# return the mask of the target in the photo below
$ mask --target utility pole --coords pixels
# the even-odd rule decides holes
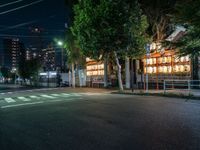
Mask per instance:
[[[146,44],[146,48],[145,46],[146,52],[146,93],[148,93],[148,60],[150,53],[150,44]]]
[[[134,85],[134,77],[133,64],[133,58],[131,58],[131,88],[133,93],[134,89],[133,87]]]

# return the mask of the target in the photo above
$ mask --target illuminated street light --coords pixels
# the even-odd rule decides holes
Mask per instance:
[[[62,47],[63,43],[62,41],[58,41],[57,43],[60,47],[61,45]]]

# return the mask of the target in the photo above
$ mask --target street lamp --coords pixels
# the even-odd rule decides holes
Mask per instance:
[[[15,78],[14,79],[15,85],[16,83],[16,73],[17,69],[16,68],[12,68],[11,72],[15,74]]]
[[[63,54],[63,42],[61,41],[57,41],[57,45],[61,47],[61,67],[62,69],[64,65]]]
[[[57,43],[59,46],[63,46],[63,42],[62,41],[58,41]]]

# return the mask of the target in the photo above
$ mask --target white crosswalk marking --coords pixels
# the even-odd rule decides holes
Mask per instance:
[[[26,101],[30,101],[30,99],[23,97],[18,97],[18,99],[26,102]]]
[[[90,96],[91,94],[91,96],[94,95],[104,95],[104,93],[94,93],[86,92],[88,93],[84,93],[82,94]]]
[[[7,103],[11,103],[16,102],[14,99],[10,98],[5,98],[5,100]]]
[[[56,97],[51,96],[47,95],[40,95],[41,97],[46,98],[55,99]]]
[[[81,94],[73,93],[68,94],[66,93],[61,93],[62,95],[69,96],[81,96]]]
[[[29,96],[30,98],[35,99],[40,99],[40,97],[32,95],[33,96]]]
[[[58,97],[62,95],[56,94],[50,94],[53,96]]]
[[[61,95],[66,96],[70,96],[70,94],[65,93],[61,93]]]

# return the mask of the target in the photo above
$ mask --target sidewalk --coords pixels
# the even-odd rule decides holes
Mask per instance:
[[[188,98],[200,100],[200,89],[192,90],[194,89],[190,90],[181,89],[179,90],[180,89],[168,90],[148,90],[148,92],[145,90],[137,90],[139,89],[133,90],[133,92],[129,89],[130,90],[125,90],[122,92],[113,92],[115,93],[119,93],[140,95],[155,95],[160,96],[173,97]]]

